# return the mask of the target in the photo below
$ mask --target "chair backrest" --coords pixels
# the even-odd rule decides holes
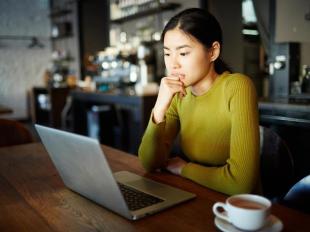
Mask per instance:
[[[270,129],[262,126],[260,126],[260,137],[261,145],[260,149],[261,155],[261,176],[263,195],[271,199],[281,198],[285,195],[292,185],[294,181],[294,165],[292,155],[288,147],[284,141],[277,133]]]
[[[5,119],[0,119],[0,147],[17,145],[22,144],[34,142],[33,136],[32,135],[28,129],[21,123],[17,121],[13,120]]]

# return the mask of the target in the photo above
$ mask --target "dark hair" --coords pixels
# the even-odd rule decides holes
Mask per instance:
[[[163,43],[166,32],[173,29],[178,28],[181,30],[197,39],[199,42],[207,48],[211,48],[214,41],[218,41],[222,48],[222,30],[220,25],[216,18],[211,14],[205,10],[198,8],[189,8],[179,13],[171,18],[166,25],[163,30],[161,37],[161,40]],[[231,69],[219,58],[215,60],[214,65],[215,71],[220,74],[226,71],[231,71]]]

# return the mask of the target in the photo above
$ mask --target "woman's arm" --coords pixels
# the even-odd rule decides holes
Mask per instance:
[[[186,92],[183,84],[178,76],[169,76],[161,79],[161,82],[157,99],[153,110],[153,114],[152,118],[155,123],[157,124],[163,121],[164,121],[166,112],[170,106],[171,102],[173,98],[176,93],[180,93],[180,95],[185,96]]]
[[[142,164],[147,171],[152,171],[156,169],[165,167],[167,161],[169,157],[171,147],[180,127],[179,124],[179,120],[172,103],[172,105],[169,109],[165,116],[165,120],[158,124],[153,121],[153,112],[150,119],[149,123],[143,137],[138,152],[139,158]]]
[[[169,156],[171,145],[179,130],[179,123],[178,114],[176,108],[176,99],[179,97],[177,93],[183,96],[186,94],[183,83],[180,81],[179,77],[173,76],[162,78],[156,103],[152,112],[150,120],[147,128],[141,142],[138,153],[141,161],[143,165],[146,170],[151,171],[158,168],[164,167]]]

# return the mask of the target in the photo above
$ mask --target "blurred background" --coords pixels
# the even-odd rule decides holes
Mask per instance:
[[[159,41],[161,32],[165,24],[170,17],[183,9],[191,7],[200,7],[208,10],[216,16],[222,26],[224,39],[222,58],[236,72],[244,73],[253,79],[259,98],[260,124],[277,132],[284,140],[293,154],[296,178],[299,179],[309,173],[310,167],[309,157],[310,113],[310,6],[309,0],[199,0],[188,1],[182,0],[25,0],[0,0],[0,117],[21,122],[29,128],[36,137],[32,124],[37,123],[93,137],[108,145],[136,154],[139,143],[155,101],[159,82],[165,73],[163,58],[162,45]]]

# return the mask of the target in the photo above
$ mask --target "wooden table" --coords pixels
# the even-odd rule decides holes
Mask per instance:
[[[224,201],[226,196],[201,186],[183,178],[166,173],[146,174],[139,163],[137,157],[105,146],[102,147],[106,154],[113,171],[126,170],[150,177],[155,180],[169,184],[197,194],[197,198],[193,200],[138,221],[130,221],[115,214],[71,191],[65,187],[42,145],[36,143],[25,145],[1,148],[0,153],[0,231],[62,231],[119,231],[123,232],[130,231],[217,231],[214,222],[214,216],[211,209],[213,204],[217,201]],[[284,224],[284,231],[309,231],[310,216],[279,205],[274,205],[272,209],[273,214],[280,218]]]

